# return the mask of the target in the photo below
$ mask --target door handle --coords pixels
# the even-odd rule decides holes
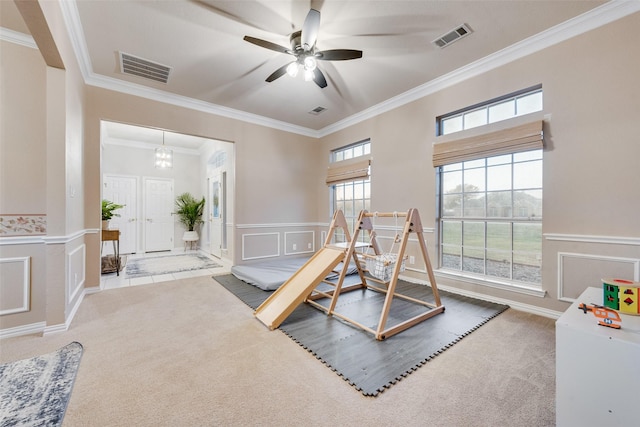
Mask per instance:
[[[152,219],[151,218],[147,218],[146,221],[148,222],[152,222]]]

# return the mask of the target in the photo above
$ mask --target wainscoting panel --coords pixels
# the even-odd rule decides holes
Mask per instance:
[[[242,234],[242,260],[248,260],[264,258],[276,257],[280,256],[280,233],[276,232],[269,233],[262,233]]]
[[[618,278],[636,281],[640,281],[640,260],[636,259],[577,253],[558,252],[558,299],[567,302],[574,302],[586,287],[602,287],[602,278]],[[590,304],[594,301],[584,301]]]
[[[31,287],[30,264],[30,257],[16,257],[12,258],[0,258],[0,315],[5,315],[26,312],[30,311],[30,291]]]
[[[284,254],[289,255],[311,253],[315,252],[315,235],[314,231],[293,231],[293,232],[284,232]]]
[[[68,272],[67,279],[67,301],[70,302],[74,300],[78,294],[84,287],[86,275],[85,271],[86,261],[86,245],[82,244],[68,254],[67,259]]]

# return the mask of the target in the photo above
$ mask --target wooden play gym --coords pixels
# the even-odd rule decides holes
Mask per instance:
[[[335,212],[323,247],[318,251],[295,273],[255,310],[255,316],[270,329],[275,329],[304,301],[329,315],[334,316],[374,335],[377,340],[383,340],[445,311],[441,302],[423,234],[422,224],[417,209],[412,208],[405,213],[370,213],[365,210],[360,212],[356,229],[351,237],[343,212],[339,210]],[[433,296],[432,302],[422,300],[399,293],[396,289],[399,275],[404,268],[407,246],[410,236],[415,236],[419,244]],[[386,294],[377,326],[375,330],[341,314],[335,309],[341,294],[363,288]],[[397,253],[382,253],[374,228],[374,218],[404,218],[404,226],[401,233],[396,232],[393,246],[398,243]],[[392,302],[394,298],[399,298],[424,307],[424,311],[417,315],[394,325],[387,325]],[[351,259],[354,263],[361,283],[343,286]],[[346,239],[344,243],[332,243],[336,231],[341,229]],[[332,272],[338,274],[338,280],[333,282],[325,279]],[[343,267],[339,272],[334,270],[342,261]],[[366,239],[362,232],[367,232],[368,242],[364,242]],[[320,304],[321,299],[328,305]],[[384,270],[381,275],[379,270]]]

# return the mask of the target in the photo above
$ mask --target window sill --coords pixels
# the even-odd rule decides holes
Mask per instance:
[[[438,269],[440,270],[434,270],[434,275],[438,277],[450,279],[472,284],[523,294],[543,298],[547,292],[537,285],[489,279],[470,274],[467,274],[450,270]]]

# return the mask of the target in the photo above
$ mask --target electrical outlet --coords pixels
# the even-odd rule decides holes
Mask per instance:
[[[292,248],[294,251],[297,250],[297,245],[295,244],[294,243]]]
[[[308,249],[312,249],[312,244],[310,243],[308,243]]]
[[[415,263],[415,256],[410,256],[409,259],[409,264],[414,265]]]

